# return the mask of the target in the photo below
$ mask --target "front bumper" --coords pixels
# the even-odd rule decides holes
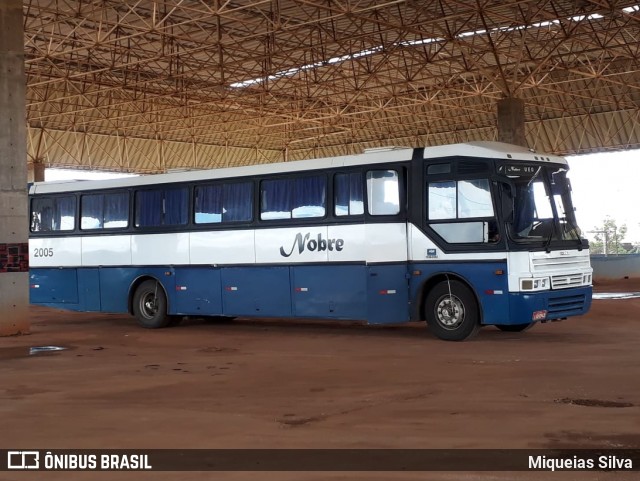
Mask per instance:
[[[509,293],[509,318],[499,324],[522,324],[532,322],[536,320],[546,321],[562,319],[587,313],[590,309],[592,297],[592,286],[543,291],[528,293],[519,292],[515,293]],[[534,312],[548,311],[544,319],[534,319]]]

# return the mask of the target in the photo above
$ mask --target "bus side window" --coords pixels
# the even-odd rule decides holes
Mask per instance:
[[[52,199],[48,198],[34,198],[31,204],[32,208],[31,223],[31,232],[46,232],[52,230],[53,213],[52,206]]]
[[[232,222],[251,221],[253,218],[253,184],[249,182],[243,182],[245,183],[224,184],[223,209],[223,222]]]
[[[400,211],[399,188],[399,180],[398,173],[394,170],[371,170],[366,173],[367,187],[368,213],[375,216],[388,215],[397,215]]]
[[[362,174],[358,172],[356,173],[336,174],[334,180],[334,212],[336,216],[345,216],[360,215],[364,214],[363,189]]]
[[[222,222],[222,185],[205,185],[195,187],[195,223],[199,224],[218,223]]]
[[[53,212],[51,207],[48,205],[44,206],[41,212],[41,231],[49,231],[54,230],[53,221]]]
[[[456,183],[453,181],[437,181],[428,183],[428,216],[430,220],[445,219],[456,219]]]
[[[187,223],[188,219],[188,188],[184,187],[170,188],[146,190],[137,191],[135,195],[135,223],[136,227],[150,227],[183,225]]]
[[[101,193],[97,195],[83,195],[81,198],[81,220],[80,225],[82,230],[89,229],[99,229],[103,227],[103,211],[104,197]]]
[[[30,228],[31,232],[38,232],[42,230],[41,221],[41,213],[33,211],[32,210],[31,217],[31,224]]]
[[[52,197],[36,198],[32,199],[31,226],[31,232],[68,231],[72,231],[75,227],[75,208],[76,202],[74,196],[62,196],[58,197]]]
[[[120,193],[106,194],[104,201],[104,213],[103,224],[105,229],[114,228],[126,228],[129,224],[129,192],[122,192]]]
[[[242,183],[220,184],[197,186],[195,190],[195,223],[199,224],[231,222],[251,221],[253,217],[253,184],[249,182]]]
[[[51,230],[51,224],[52,218],[51,209],[49,206],[45,206],[38,211],[34,210],[33,215],[32,231],[36,232],[40,231],[42,232],[46,232]]]
[[[322,175],[313,175],[304,177],[267,180],[261,181],[261,209],[260,216],[261,220],[316,218],[324,217],[326,210],[326,177]]]
[[[97,194],[82,195],[81,200],[81,229],[101,229],[124,228],[128,226],[129,199],[129,192],[117,192],[119,193]]]
[[[447,243],[493,243],[499,240],[498,230],[493,207],[489,179],[471,179],[469,180],[449,180],[428,182],[427,210],[431,228],[435,230]]]
[[[31,232],[44,232],[46,229],[47,231],[44,216],[44,210],[45,206],[43,201],[47,200],[49,199],[33,199],[31,202]]]

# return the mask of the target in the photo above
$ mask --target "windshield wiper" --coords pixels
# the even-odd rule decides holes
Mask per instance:
[[[530,186],[537,177],[541,171],[542,169],[542,167],[540,166],[531,178],[527,184],[527,188]]]

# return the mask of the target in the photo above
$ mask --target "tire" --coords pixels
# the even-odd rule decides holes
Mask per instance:
[[[134,294],[133,301],[133,312],[140,326],[151,329],[162,328],[167,326],[172,321],[171,317],[167,315],[167,300],[166,295],[162,286],[158,281],[152,280],[148,280],[139,285]]]
[[[523,332],[528,330],[534,326],[537,322],[532,322],[528,323],[521,324],[503,325],[495,325],[500,330],[506,332]]]
[[[466,285],[459,281],[452,280],[441,282],[436,285],[429,292],[425,300],[424,309],[424,316],[430,331],[440,339],[450,341],[465,341],[476,335],[480,328],[478,305],[473,293]]]

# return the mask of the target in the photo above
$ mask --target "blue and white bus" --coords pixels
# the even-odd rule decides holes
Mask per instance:
[[[481,326],[493,325],[504,331],[522,331],[537,322],[556,320],[586,313],[591,305],[592,274],[587,243],[576,224],[566,159],[506,144],[480,142],[414,149],[402,148],[372,149],[359,155],[232,168],[151,175],[114,180],[37,183],[30,186],[30,299],[33,304],[89,312],[132,313],[143,327],[158,328],[171,325],[184,316],[283,317],[364,320],[373,325],[423,320],[439,339],[463,340],[473,336]]]

